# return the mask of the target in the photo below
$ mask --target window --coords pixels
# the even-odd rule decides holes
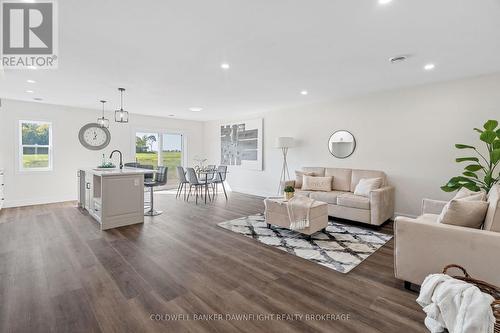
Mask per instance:
[[[21,171],[43,171],[52,169],[52,124],[48,122],[32,121],[19,121],[19,163]]]
[[[168,167],[167,185],[178,185],[178,179],[175,167],[183,165],[183,136],[182,134],[159,132],[161,133],[147,132],[136,132],[136,161],[143,165],[152,165],[153,167],[162,166]]]

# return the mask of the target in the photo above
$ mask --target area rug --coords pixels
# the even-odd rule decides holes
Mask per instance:
[[[264,216],[260,214],[224,222],[217,224],[221,227],[254,239],[260,242],[305,259],[319,264],[342,273],[348,273],[392,238],[392,236],[367,228],[330,221],[326,231],[313,234],[310,240],[305,235],[286,229],[274,226],[268,229]]]

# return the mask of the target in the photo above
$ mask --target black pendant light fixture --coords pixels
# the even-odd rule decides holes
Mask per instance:
[[[109,128],[109,120],[105,118],[104,114],[105,110],[105,105],[106,101],[104,100],[99,101],[102,103],[102,117],[100,117],[97,119],[97,123],[98,123],[100,127],[105,128]]]
[[[129,112],[124,110],[123,107],[123,92],[126,90],[123,88],[118,88],[119,92],[120,90],[121,98],[121,105],[120,109],[115,111],[115,122],[122,123],[128,123],[129,119]]]

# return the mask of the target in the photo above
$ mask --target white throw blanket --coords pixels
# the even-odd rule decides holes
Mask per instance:
[[[427,315],[425,322],[426,327],[433,333],[444,332],[445,328],[451,333],[494,333],[495,318],[490,304],[495,300],[492,296],[481,292],[477,287],[469,283],[456,279],[444,274],[430,274],[423,282],[417,302],[422,306],[424,311]]]
[[[291,198],[288,202],[287,208],[290,222],[290,230],[302,230],[308,228],[310,224],[309,217],[311,208],[315,200],[308,197],[298,195]]]

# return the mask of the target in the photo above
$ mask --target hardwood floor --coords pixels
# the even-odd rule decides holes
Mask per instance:
[[[0,211],[0,332],[11,332],[245,332],[424,332],[423,313],[415,302],[417,294],[403,289],[403,283],[393,277],[393,240],[388,243],[348,274],[342,274],[217,227],[216,223],[264,211],[261,198],[231,192],[228,203],[221,195],[216,202],[207,205],[188,203],[175,199],[175,193],[156,193],[155,203],[165,214],[147,219],[144,224],[101,232],[93,220],[69,203],[10,209]],[[286,320],[238,320],[234,317],[229,320],[194,320],[194,314],[234,314],[272,315],[349,314],[349,320],[305,320],[305,317]],[[392,223],[383,226],[384,232],[392,232]],[[172,315],[185,314],[174,321]],[[160,320],[150,320],[156,314]]]

